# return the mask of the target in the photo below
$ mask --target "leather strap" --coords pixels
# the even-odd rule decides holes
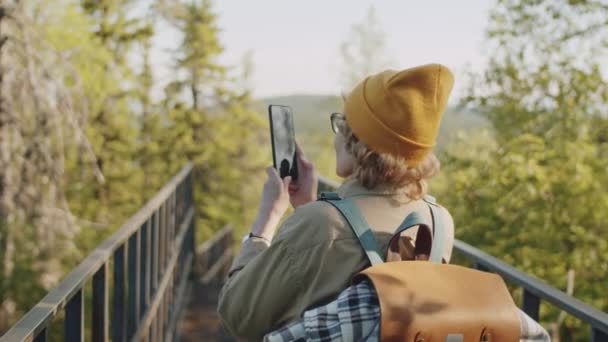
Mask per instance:
[[[342,215],[346,220],[357,237],[371,265],[382,264],[384,261],[381,255],[374,235],[365,219],[356,206],[352,199],[341,199],[334,193],[322,193],[320,199],[334,206]]]

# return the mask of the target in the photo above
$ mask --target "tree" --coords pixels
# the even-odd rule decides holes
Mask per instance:
[[[608,86],[602,73],[602,57],[606,53],[608,41],[608,6],[600,1],[571,1],[566,4],[562,1],[537,1],[527,2],[512,0],[499,1],[490,15],[490,22],[487,34],[489,50],[493,52],[489,59],[488,71],[474,79],[470,88],[470,103],[484,109],[487,116],[495,126],[501,127],[497,137],[504,136],[508,138],[523,133],[546,135],[550,138],[570,139],[585,135],[592,122],[606,112],[608,99]]]
[[[59,49],[47,38],[51,35],[66,40],[73,38],[74,32],[86,32],[86,19],[71,6],[63,3],[51,7],[43,2],[26,4],[20,1],[6,1],[0,7],[0,30],[0,258],[0,331],[4,330],[22,312],[33,304],[58,281],[63,273],[62,266],[73,258],[77,251],[73,240],[79,231],[79,222],[70,208],[64,175],[68,162],[70,149],[77,151],[81,159],[87,161],[81,168],[103,179],[96,165],[96,158],[85,130],[88,117],[88,108],[81,92],[83,82],[73,64],[73,56]],[[73,24],[73,32],[60,26],[67,23]],[[84,33],[80,38],[88,36]]]
[[[148,36],[141,40],[141,70],[137,76],[135,87],[136,96],[141,107],[139,115],[140,129],[138,143],[137,163],[143,172],[143,181],[141,192],[145,200],[150,199],[172,176],[163,147],[164,140],[168,130],[165,124],[162,124],[168,120],[163,116],[160,102],[152,99],[152,89],[155,83],[151,62],[152,36]],[[155,24],[159,13],[151,7],[146,15],[147,25],[151,27]]]
[[[129,10],[136,1],[130,0],[107,0],[95,1],[83,0],[80,4],[82,9],[88,16],[91,26],[87,31],[93,33],[92,39],[98,47],[99,57],[92,57],[80,70],[85,76],[85,95],[89,103],[91,115],[87,127],[87,134],[92,142],[97,159],[97,166],[104,177],[104,182],[99,182],[89,174],[83,174],[78,171],[78,163],[74,164],[71,174],[69,194],[74,211],[81,217],[93,223],[84,229],[79,239],[81,249],[85,251],[90,250],[101,238],[109,235],[115,227],[135,212],[143,202],[141,191],[143,180],[142,170],[136,162],[138,121],[132,107],[133,101],[137,101],[137,89],[132,85],[137,81],[127,58],[136,45],[146,41],[153,33],[151,25],[142,18],[129,16]]]
[[[491,11],[487,40],[491,53],[487,72],[473,78],[466,104],[489,119],[493,127],[493,132],[467,136],[459,143],[450,145],[443,157],[443,181],[434,190],[455,216],[458,237],[548,282],[558,288],[565,289],[569,273],[574,275],[574,296],[604,311],[608,310],[608,301],[604,295],[608,289],[603,281],[608,275],[608,243],[599,237],[608,235],[605,223],[608,218],[608,196],[605,191],[607,161],[605,136],[606,118],[604,114],[608,104],[608,87],[600,67],[600,58],[608,46],[608,6],[594,1],[534,1],[500,0]],[[586,335],[579,322],[569,319],[562,323],[556,311],[543,308],[543,320],[550,328],[554,339],[579,340]]]
[[[171,142],[171,151],[166,154],[170,164],[176,166],[187,160],[194,162],[195,194],[199,208],[198,213],[199,238],[207,237],[227,223],[244,228],[253,218],[257,204],[257,195],[261,182],[260,145],[264,144],[266,136],[261,134],[262,124],[261,118],[253,111],[248,89],[239,86],[248,81],[242,77],[231,76],[230,70],[217,62],[223,48],[218,38],[217,15],[213,12],[211,2],[205,0],[183,3],[173,3],[164,8],[169,20],[183,33],[174,67],[174,74],[179,76],[167,88],[167,95],[163,106],[171,123],[167,137]]]
[[[387,56],[387,47],[385,35],[376,13],[376,9],[372,6],[367,9],[366,17],[363,22],[353,25],[346,41],[341,46],[342,63],[341,78],[342,85],[346,91],[350,91],[355,85],[371,74],[379,72],[386,68],[390,64],[390,60]]]

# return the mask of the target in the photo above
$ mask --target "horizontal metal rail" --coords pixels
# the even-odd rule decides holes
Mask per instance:
[[[538,321],[541,299],[557,307],[587,324],[591,326],[591,340],[595,342],[608,342],[608,314],[597,309],[555,288],[536,278],[521,271],[510,265],[459,240],[455,240],[454,250],[473,262],[476,268],[485,271],[494,272],[523,289],[523,297],[522,310]],[[335,191],[340,184],[320,176],[318,185],[319,191]]]
[[[167,334],[173,316],[179,314],[173,305],[183,284],[177,282],[186,281],[194,254],[194,205],[192,193],[192,164],[189,163],[162,188],[152,199],[113,234],[93,251],[49,293],[0,338],[0,342],[27,341],[46,341],[51,321],[61,310],[65,310],[64,337],[66,341],[83,341],[85,330],[84,314],[86,305],[84,296],[85,286],[90,283],[92,287],[91,341],[125,341],[142,336],[147,340],[159,341]]]
[[[601,311],[565,293],[530,275],[523,272],[480,250],[475,248],[468,244],[459,240],[455,240],[454,249],[466,258],[474,263],[475,267],[482,270],[497,273],[507,280],[523,289],[523,298],[522,309],[531,317],[537,320],[539,319],[540,300],[546,301],[584,322],[590,325],[592,330],[593,341],[608,341],[608,314]]]
[[[318,191],[319,193],[324,192],[332,192],[337,190],[340,184],[339,183],[328,178],[322,176],[318,176]]]
[[[201,283],[206,284],[216,280],[223,280],[232,262],[233,254],[233,228],[230,226],[226,226],[211,238],[200,245],[196,249],[196,274],[200,276]]]

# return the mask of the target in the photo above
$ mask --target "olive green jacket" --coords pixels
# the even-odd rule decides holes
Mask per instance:
[[[356,237],[337,209],[325,202],[317,201],[299,207],[284,222],[270,245],[264,239],[252,238],[245,241],[230,270],[228,279],[220,294],[218,310],[224,325],[233,335],[249,340],[261,340],[263,335],[299,318],[305,310],[330,302],[348,285],[355,274],[370,265]],[[368,190],[353,180],[348,180],[337,190],[342,198],[353,198],[372,229],[381,249],[385,254],[392,233],[409,213],[415,210],[431,214],[427,205],[423,200],[413,201],[402,194],[380,188]],[[443,209],[447,221],[444,260],[449,261],[453,244],[453,222],[447,210]],[[405,231],[414,241],[417,228]]]

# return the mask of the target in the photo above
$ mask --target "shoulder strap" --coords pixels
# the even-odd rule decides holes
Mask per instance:
[[[389,242],[389,246],[392,246],[394,240],[400,238],[401,233],[411,228],[415,227],[419,227],[419,230],[422,229],[428,230],[429,236],[433,236],[433,241],[435,236],[431,234],[433,225],[432,221],[427,218],[427,216],[420,212],[414,211],[407,215],[406,217],[398,227],[393,234]],[[432,249],[432,245],[429,247]]]
[[[431,254],[429,258],[431,262],[441,263],[444,248],[445,240],[445,222],[443,213],[440,212],[440,208],[433,196],[425,196],[424,201],[426,202],[430,209],[433,222],[433,237],[432,241]]]
[[[378,245],[372,231],[371,231],[367,222],[351,199],[341,199],[337,193],[333,192],[323,192],[318,199],[333,205],[344,217],[358,239],[371,264],[376,265],[384,262],[379,251]],[[432,232],[432,242],[429,260],[436,263],[441,263],[442,259],[445,240],[445,220],[434,197],[426,195],[424,199],[430,209],[432,222],[428,221],[425,216],[418,212],[413,212],[409,214],[399,226],[393,235],[393,237],[398,235],[404,231],[415,226],[424,226]]]
[[[425,216],[418,212],[412,212],[406,217],[395,231],[393,236],[396,236],[402,233],[402,232],[415,226],[426,226],[431,232],[432,223]]]
[[[323,192],[319,199],[333,205],[342,215],[346,220],[357,237],[372,266],[383,263],[384,261],[381,256],[376,240],[367,222],[354,203],[351,199],[341,199],[337,193],[329,193]]]
[[[439,207],[432,196],[425,196],[424,200],[430,209],[432,221],[429,221],[426,216],[419,212],[412,212],[407,216],[395,231],[391,240],[395,237],[398,236],[404,231],[413,227],[418,226],[423,229],[428,229],[432,234],[432,242],[429,261],[437,263],[442,263],[443,248],[445,240],[445,225],[442,214],[439,210]]]

